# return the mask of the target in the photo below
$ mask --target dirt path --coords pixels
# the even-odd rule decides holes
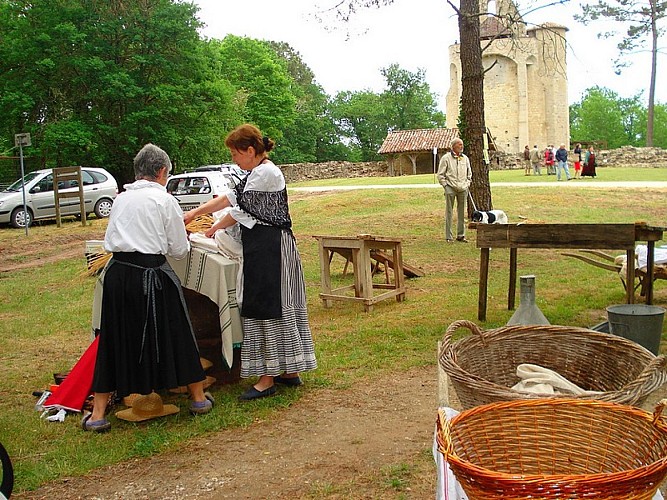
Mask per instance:
[[[385,378],[344,390],[318,389],[308,393],[295,405],[278,413],[270,421],[258,422],[245,429],[226,430],[195,440],[176,452],[102,469],[83,477],[68,479],[49,484],[36,491],[15,496],[24,499],[150,499],[205,498],[259,499],[270,498],[432,498],[435,490],[435,472],[430,454],[435,419],[437,374],[434,367],[413,370],[393,379]],[[409,477],[402,485],[399,479],[406,464],[410,465]],[[221,406],[214,411],[225,411]]]

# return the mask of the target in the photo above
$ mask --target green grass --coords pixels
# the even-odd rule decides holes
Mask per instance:
[[[188,415],[186,398],[175,395],[170,402],[181,406],[181,414],[137,425],[112,418],[113,432],[99,436],[80,431],[78,416],[69,416],[63,424],[46,423],[33,408],[36,399],[30,393],[48,387],[55,372],[68,371],[88,346],[94,278],[79,277],[86,264],[83,256],[40,267],[0,274],[0,439],[14,459],[17,492],[34,489],[44,482],[85,472],[113,463],[179,448],[184,441],[226,428],[242,428],[290,406],[307,391],[316,391],[322,387],[342,389],[371,378],[400,373],[418,366],[435,366],[435,347],[449,324],[458,319],[477,320],[479,251],[474,244],[475,232],[469,230],[470,244],[445,244],[443,236],[444,203],[441,190],[384,189],[317,193],[292,193],[291,211],[307,284],[309,315],[320,365],[317,371],[304,375],[308,389],[282,392],[279,396],[247,404],[238,403],[236,397],[250,384],[250,380],[216,389],[217,410],[196,420]],[[407,298],[402,304],[389,299],[377,304],[371,314],[355,303],[337,302],[326,310],[319,299],[320,279],[316,234],[353,235],[364,233],[402,238],[404,262],[423,268],[425,277],[407,280]],[[504,209],[512,221],[527,220],[569,223],[645,221],[653,225],[667,225],[667,189],[634,189],[556,190],[550,187],[536,187],[530,190],[501,186],[492,188],[494,206]],[[618,276],[546,249],[519,251],[518,274],[536,274],[537,305],[552,323],[588,327],[606,319],[605,306],[624,302],[624,292]],[[487,319],[482,328],[500,327],[513,315],[507,308],[508,252],[500,249],[491,251]],[[600,179],[667,180],[667,169],[601,169]],[[389,490],[401,492],[409,486],[412,464],[398,464],[375,478]],[[26,242],[26,248],[41,245],[48,249],[49,236],[62,237],[62,231],[53,227],[36,227]],[[428,183],[428,176],[336,180],[340,184],[414,181],[421,178]],[[491,182],[531,181],[519,171],[492,172]],[[20,230],[0,229],[0,250],[12,239],[24,237]],[[337,484],[313,484],[313,498],[338,491]],[[655,304],[667,305],[667,285],[658,281],[655,290]],[[351,278],[341,276],[344,262],[337,257],[333,263],[334,278],[342,284]]]

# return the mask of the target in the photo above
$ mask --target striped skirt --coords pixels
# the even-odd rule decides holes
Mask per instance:
[[[244,337],[241,353],[241,377],[245,378],[253,376],[277,376],[283,373],[295,373],[317,369],[317,365],[312,337],[308,321],[305,285],[301,261],[294,237],[289,231],[283,230],[281,238],[281,295],[282,317],[275,319],[262,319],[242,318]]]

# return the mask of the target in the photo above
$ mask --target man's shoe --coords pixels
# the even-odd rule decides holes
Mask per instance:
[[[288,386],[295,387],[302,385],[303,383],[299,376],[293,377],[287,377],[277,376],[273,378],[274,382],[280,384]]]
[[[240,401],[249,401],[270,396],[274,395],[276,393],[276,389],[275,385],[274,385],[262,391],[258,390],[253,386],[238,397]]]
[[[466,243],[469,241],[465,238],[467,237],[457,237],[457,241],[459,242]]]
[[[208,413],[212,410],[214,405],[215,401],[212,395],[208,392],[205,392],[205,401],[193,401],[190,406],[190,413],[193,415],[200,415]]]
[[[105,418],[99,420],[93,421],[89,420],[92,414],[89,413],[83,417],[81,422],[81,426],[84,431],[88,431],[92,432],[101,433],[109,431],[111,427],[111,423]]]

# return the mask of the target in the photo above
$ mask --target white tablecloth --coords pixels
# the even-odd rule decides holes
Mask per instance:
[[[180,279],[183,287],[193,290],[206,296],[218,305],[221,336],[222,336],[222,356],[228,367],[232,367],[233,355],[233,348],[240,346],[243,340],[243,335],[240,314],[236,298],[236,288],[238,267],[236,263],[217,252],[207,250],[193,245],[187,258],[179,260],[168,258],[169,263]]]
[[[233,365],[233,348],[242,345],[243,335],[240,314],[236,298],[236,287],[238,268],[238,264],[216,252],[201,248],[193,245],[189,254],[186,258],[179,260],[168,258],[169,263],[181,281],[182,286],[207,296],[218,306],[220,326],[222,341],[222,357],[229,368]],[[100,324],[103,276],[102,272],[96,284],[93,305],[92,324],[93,334]]]

